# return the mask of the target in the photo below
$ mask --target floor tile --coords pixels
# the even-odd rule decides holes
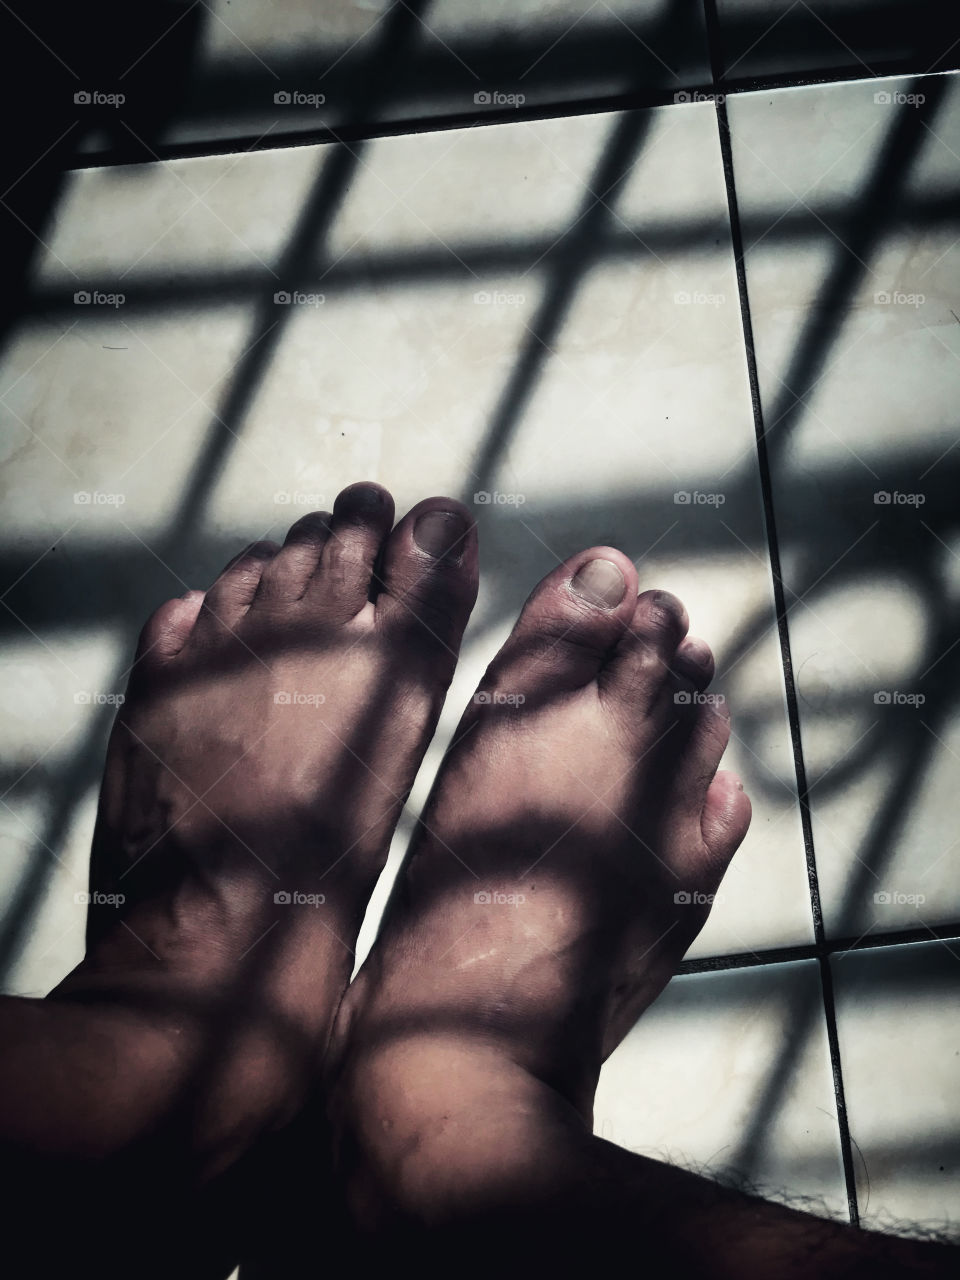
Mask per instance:
[[[688,975],[674,979],[603,1068],[595,1109],[595,1132],[623,1147],[725,1180],[758,1188],[764,1195],[788,1202],[804,1197],[813,1211],[845,1220],[847,1208],[829,1056],[816,962],[800,962],[724,972]],[[762,1137],[754,1128],[762,1117]]]
[[[960,377],[960,333],[955,300],[960,271],[960,187],[954,143],[960,123],[960,81],[953,76],[930,77],[918,103],[914,81],[900,79],[739,96],[729,104],[735,174],[746,248],[746,270],[786,597],[825,927],[834,936],[951,922],[960,918],[960,852],[954,817],[960,730],[957,707],[960,564],[956,512],[956,403]]]
[[[850,952],[832,957],[840,1049],[847,1111],[853,1144],[861,1220],[868,1226],[908,1229],[912,1223],[960,1231],[960,1135],[955,1104],[960,1091],[960,949],[956,943],[932,943]]]
[[[956,66],[955,23],[947,8],[935,0],[814,0],[810,3],[793,0],[716,0],[721,49],[726,76],[736,79],[792,73],[800,75],[848,68],[853,75],[870,77],[900,61],[919,71],[951,69]]]

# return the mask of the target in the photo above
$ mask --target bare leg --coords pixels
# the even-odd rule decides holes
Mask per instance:
[[[722,1189],[705,1179],[623,1151],[591,1136],[592,1103],[600,1065],[666,983],[707,915],[699,903],[714,892],[750,821],[750,806],[736,777],[716,771],[730,732],[725,710],[676,693],[705,689],[713,673],[713,658],[703,642],[684,639],[688,622],[682,604],[661,592],[637,593],[635,569],[621,553],[601,548],[576,556],[539,585],[465,715],[390,903],[380,940],[340,1009],[334,1044],[330,1113],[336,1135],[336,1163],[359,1234],[376,1253],[406,1243],[438,1268],[503,1274],[583,1274],[634,1257],[646,1275],[777,1278],[954,1274],[958,1257],[952,1250],[872,1236]]]

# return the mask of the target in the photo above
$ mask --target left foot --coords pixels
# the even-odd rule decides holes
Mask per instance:
[[[283,1123],[296,1108],[323,1054],[334,1015],[352,970],[354,945],[370,892],[383,866],[394,827],[434,729],[477,587],[476,534],[469,512],[454,500],[433,498],[419,504],[393,530],[393,501],[378,485],[360,484],[341,492],[332,515],[312,514],[292,525],[283,547],[256,543],[230,563],[207,593],[191,592],[158,608],[143,631],[129,691],[111,736],[94,842],[91,885],[98,895],[123,895],[122,906],[93,902],[87,956],[51,998],[121,1000],[143,1008],[154,1029],[164,1026],[183,1081],[201,1065],[219,1083],[211,1094],[218,1145],[243,1147],[253,1131]],[[233,1110],[242,1116],[243,1134],[232,1134]]]

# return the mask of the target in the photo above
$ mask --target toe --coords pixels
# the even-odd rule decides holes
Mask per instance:
[[[687,637],[680,644],[676,650],[671,663],[674,673],[690,683],[698,690],[705,690],[715,674],[715,662],[713,654],[706,642],[694,637]]]
[[[637,583],[636,571],[630,559],[612,547],[594,547],[571,558],[542,580],[526,603],[513,632],[485,676],[487,692],[524,693],[525,699],[578,689],[595,679],[609,653],[622,637],[635,607]]]
[[[256,603],[272,601],[283,602],[300,599],[304,594],[319,563],[322,551],[330,535],[333,516],[326,512],[312,512],[302,517],[290,527],[282,548],[263,568],[256,595]]]
[[[716,773],[730,737],[730,717],[724,702],[703,704],[693,708],[686,738],[673,766],[663,811],[669,815],[670,828],[665,834],[665,846],[674,869],[689,878],[692,884],[717,881],[745,834],[750,817],[750,804],[735,775]]]
[[[752,806],[739,777],[731,771],[724,770],[717,773],[707,791],[701,816],[701,830],[704,841],[715,865],[726,867],[746,835],[752,816]]]
[[[155,661],[163,661],[176,656],[187,642],[204,600],[204,591],[190,590],[181,597],[166,601],[153,613],[144,626],[140,634],[135,662],[136,666],[146,666]]]
[[[376,600],[377,625],[419,636],[428,652],[456,660],[462,634],[476,598],[478,586],[478,554],[476,525],[468,509],[452,498],[434,497],[418,503],[398,524],[385,544]]]
[[[666,591],[647,590],[638,597],[628,626],[602,676],[601,687],[613,705],[629,708],[630,713],[648,713],[658,706],[664,711],[668,711],[675,682],[670,668],[689,624],[686,609],[677,597]]]
[[[233,629],[247,611],[256,594],[263,571],[280,549],[273,541],[260,541],[251,544],[229,563],[205,595],[195,626],[201,634],[216,633]]]
[[[314,572],[306,588],[304,598],[331,611],[346,620],[356,615],[370,600],[372,578],[383,543],[393,524],[394,504],[389,492],[377,484],[361,482],[344,489],[336,499],[327,537]]]

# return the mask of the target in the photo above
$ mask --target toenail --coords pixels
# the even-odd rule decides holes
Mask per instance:
[[[467,531],[468,526],[464,517],[455,512],[439,510],[431,510],[420,515],[414,525],[413,534],[414,540],[421,549],[434,558],[456,563],[460,561],[463,551],[462,540]]]
[[[346,497],[352,510],[362,513],[373,513],[382,509],[386,501],[386,492],[378,486],[371,484],[359,482],[343,492],[342,497]]]
[[[610,609],[617,607],[623,600],[626,590],[626,582],[620,568],[610,560],[596,559],[583,564],[570,583],[571,590],[592,604]]]
[[[686,609],[680,600],[670,592],[656,589],[651,596],[651,605],[670,617],[680,625],[686,617]]]

